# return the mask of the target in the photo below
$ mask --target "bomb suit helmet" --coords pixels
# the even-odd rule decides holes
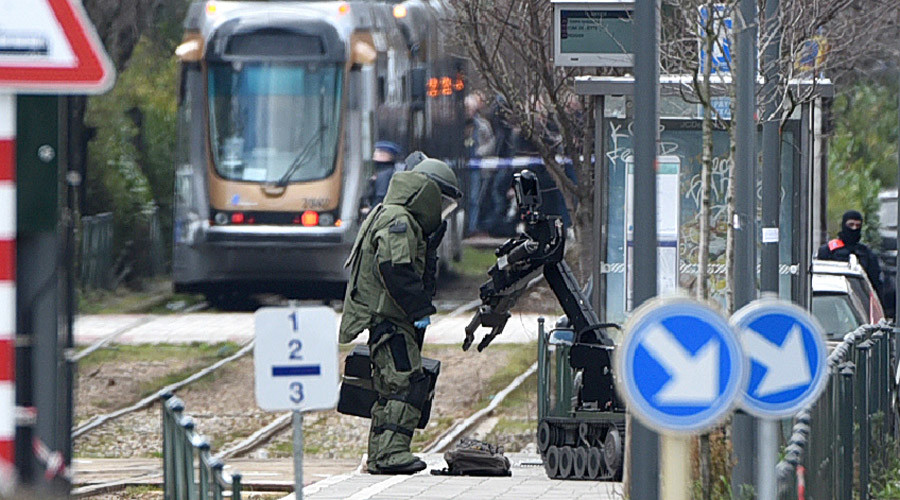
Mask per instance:
[[[429,158],[420,162],[413,168],[413,172],[417,172],[423,174],[431,180],[435,182],[441,191],[442,199],[441,219],[446,219],[453,211],[456,207],[462,195],[456,175],[447,164],[439,160]]]

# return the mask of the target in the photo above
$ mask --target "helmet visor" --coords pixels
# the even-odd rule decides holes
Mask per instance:
[[[441,218],[445,219],[457,208],[458,204],[456,200],[446,195],[441,195]]]

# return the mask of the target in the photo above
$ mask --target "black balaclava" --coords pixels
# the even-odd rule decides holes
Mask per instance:
[[[851,245],[859,242],[861,235],[861,228],[851,229],[846,226],[847,220],[856,220],[863,221],[862,213],[854,210],[848,210],[843,214],[842,221],[841,230],[839,234],[840,239],[846,244]]]

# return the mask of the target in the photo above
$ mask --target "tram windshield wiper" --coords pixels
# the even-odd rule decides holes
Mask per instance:
[[[309,158],[310,153],[313,151],[313,145],[321,140],[324,129],[320,127],[317,131],[303,147],[299,153],[295,156],[286,172],[278,181],[274,186],[281,187],[285,187],[288,183],[291,177]]]

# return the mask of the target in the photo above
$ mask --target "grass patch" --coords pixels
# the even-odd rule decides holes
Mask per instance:
[[[493,250],[463,246],[461,260],[453,264],[453,271],[463,276],[486,277],[488,269],[496,263],[497,259]]]
[[[498,411],[504,412],[514,410],[519,410],[526,409],[533,413],[536,419],[537,405],[537,372],[527,378],[520,386],[510,393],[498,407]]]
[[[293,442],[289,440],[285,441],[279,441],[274,443],[269,449],[270,451],[275,453],[279,456],[293,456]],[[322,453],[322,446],[315,444],[310,444],[304,441],[304,454],[318,454]]]
[[[536,421],[532,420],[523,420],[517,419],[501,418],[492,431],[492,433],[498,433],[502,434],[511,433],[535,432],[536,428]]]
[[[172,292],[172,284],[170,280],[164,279],[150,280],[143,290],[133,290],[121,285],[117,290],[81,290],[77,291],[78,308],[79,314],[114,314],[137,313],[170,314],[178,312],[183,309],[203,301],[205,297],[195,294],[176,294]]]
[[[164,301],[156,304],[152,304],[149,308],[139,311],[152,314],[175,314],[187,308],[205,301],[205,297],[202,295],[180,294],[173,294]]]
[[[198,365],[189,366],[184,368],[147,381],[142,381],[138,387],[141,398],[157,393],[162,388],[181,381],[196,373],[198,370]],[[188,390],[192,389],[197,390],[214,383],[220,378],[221,370],[228,369],[223,367],[219,370],[209,373],[199,380],[192,383],[192,385],[188,386]],[[199,366],[204,366],[213,363],[215,358],[203,358],[209,363],[203,363]]]
[[[509,354],[505,364],[496,372],[493,375],[486,385],[484,393],[490,397],[502,390],[527,369],[537,360],[537,341],[526,344],[499,344],[488,347],[495,350],[502,349],[508,350]]]
[[[209,360],[225,358],[235,352],[241,347],[235,342],[223,342],[214,344],[194,342],[189,344],[144,344],[138,345],[116,344],[96,351],[79,361],[80,368],[93,366],[111,361],[122,362],[192,360]]]
[[[515,452],[521,450],[530,443],[534,442],[536,433],[537,425],[537,421],[529,418],[508,418],[502,417],[491,431],[485,436],[484,441],[496,445],[503,446],[506,452]]]
[[[161,489],[155,486],[149,485],[136,485],[134,486],[129,486],[125,488],[124,493],[124,497],[133,497],[155,493],[162,493]]]
[[[432,416],[424,429],[417,430],[413,437],[411,447],[413,452],[419,452],[427,445],[439,437],[443,433],[453,425],[454,419],[448,416],[436,417]]]

